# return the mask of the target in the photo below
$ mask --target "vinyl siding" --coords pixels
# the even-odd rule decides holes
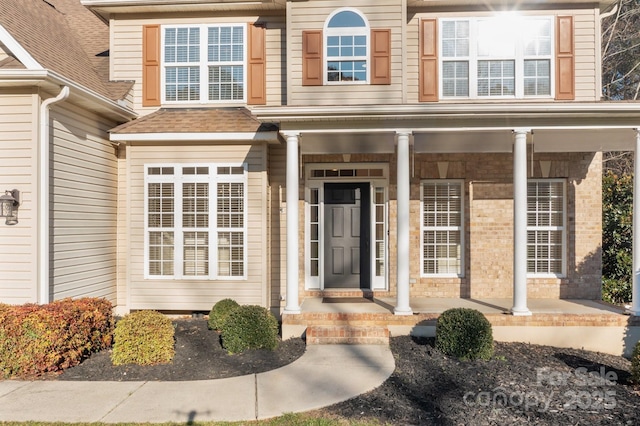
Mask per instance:
[[[37,146],[38,98],[36,94],[3,89],[0,100],[0,195],[4,195],[4,191],[15,189],[20,191],[20,204],[18,212],[18,224],[11,226],[5,225],[4,218],[0,219],[0,271],[0,303],[19,304],[37,302],[37,175]]]
[[[143,115],[156,111],[155,107],[142,108],[142,26],[150,24],[170,25],[187,24],[231,23],[251,23],[259,20],[267,24],[266,34],[267,72],[266,78],[267,92],[267,105],[281,105],[286,94],[286,83],[285,76],[286,62],[284,58],[285,22],[284,17],[274,16],[258,16],[254,15],[237,17],[231,16],[206,16],[192,17],[181,15],[175,15],[169,19],[165,16],[161,18],[111,20],[111,37],[112,43],[110,47],[111,67],[111,79],[117,80],[135,81],[132,91],[134,109]],[[193,107],[204,106],[216,106],[215,102],[210,104],[188,104]],[[219,106],[231,106],[227,102]]]
[[[290,28],[288,54],[290,66],[290,76],[289,105],[298,105],[399,104],[403,102],[402,37],[403,9],[402,2],[398,0],[382,0],[374,2],[366,0],[356,0],[348,2],[329,0],[330,1],[297,2],[291,3],[289,20]],[[356,9],[364,15],[373,29],[391,29],[391,85],[347,84],[338,84],[318,86],[302,86],[302,30],[322,30],[328,16],[334,11],[345,6]]]
[[[600,45],[597,26],[599,23],[596,9],[583,9],[571,10],[536,11],[536,15],[550,16],[569,15],[574,15],[575,58],[576,78],[575,84],[576,94],[575,101],[592,101],[600,99],[599,86],[599,73],[596,52]],[[441,12],[437,14],[420,12],[412,14],[407,29],[407,41],[406,45],[407,57],[406,77],[407,83],[407,103],[418,103],[418,72],[419,60],[418,56],[419,22],[422,18],[434,18],[469,16],[483,16],[483,13],[449,13]],[[481,99],[476,102],[483,102]]]
[[[178,151],[175,144],[145,145],[131,145],[128,173],[130,177],[129,242],[129,257],[130,267],[128,273],[130,309],[150,309],[180,311],[209,311],[214,303],[224,298],[232,298],[242,304],[255,304],[267,306],[267,200],[266,145],[244,145],[217,143],[215,144],[194,144],[180,147]],[[244,162],[248,163],[247,206],[247,280],[178,280],[144,279],[145,264],[144,259],[144,165],[152,163],[202,163],[204,162],[227,163],[240,163]]]
[[[53,143],[51,151],[51,218],[52,222],[51,247],[52,266],[51,271],[51,289],[54,300],[70,297],[101,297],[116,303],[117,215],[117,164],[115,151],[108,139],[107,130],[115,125],[81,109],[67,106],[53,108],[51,114],[53,133]]]

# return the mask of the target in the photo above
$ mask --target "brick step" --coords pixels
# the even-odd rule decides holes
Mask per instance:
[[[389,329],[385,326],[367,326],[345,325],[312,325],[306,328],[306,341],[307,345],[327,344],[364,344],[389,345]]]
[[[311,290],[306,292],[308,297],[343,298],[373,298],[375,295],[374,291],[370,290],[352,289],[327,289],[323,290]]]

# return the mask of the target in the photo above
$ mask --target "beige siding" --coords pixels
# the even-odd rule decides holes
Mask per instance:
[[[149,309],[183,311],[208,311],[216,301],[229,297],[243,304],[255,304],[267,306],[267,189],[266,166],[266,145],[244,145],[217,143],[213,144],[197,144],[180,147],[179,152],[173,144],[147,146],[135,145],[130,148],[128,161],[130,182],[129,204],[129,260],[130,266],[128,274],[130,309]],[[144,244],[144,165],[154,163],[196,163],[231,163],[246,162],[249,169],[247,195],[247,264],[248,274],[246,280],[178,280],[144,279]]]
[[[15,189],[20,191],[20,205],[18,213],[19,224],[11,226],[5,225],[4,218],[0,218],[0,299],[0,303],[20,304],[30,302],[37,302],[37,204],[38,197],[37,186],[37,147],[38,97],[34,94],[3,89],[0,95],[0,195],[4,195],[4,191]]]
[[[391,85],[372,85],[360,84],[348,85],[302,86],[302,30],[322,30],[328,16],[335,10],[346,6],[345,2],[336,0],[291,3],[289,20],[290,24],[288,53],[290,73],[289,105],[381,104],[397,104],[403,102],[402,39],[402,21],[403,15],[402,2],[398,0],[384,0],[373,2],[366,0],[356,0],[348,2],[348,6],[361,12],[366,17],[372,29],[391,29],[391,52],[392,56],[391,71]]]
[[[69,297],[102,297],[116,303],[117,203],[117,166],[115,150],[108,140],[107,130],[115,125],[81,109],[69,107],[54,107],[51,113],[53,132],[53,144],[51,150],[51,219],[52,223],[51,244],[51,287],[54,300]]]
[[[597,10],[591,9],[581,9],[577,10],[566,10],[538,11],[534,14],[546,16],[574,15],[575,39],[576,95],[576,101],[592,101],[600,99],[598,79],[598,66],[596,58],[596,50],[600,45],[597,39]],[[430,13],[420,13],[410,14],[411,18],[407,27],[407,40],[406,44],[407,56],[406,78],[407,82],[407,102],[412,103],[418,103],[418,44],[419,36],[418,32],[420,18],[433,18],[465,16],[483,16],[482,13],[463,14],[459,13],[447,13],[441,12],[436,14]]]
[[[122,20],[111,20],[111,37],[112,43],[110,47],[111,67],[111,79],[116,80],[136,81],[132,91],[135,110],[142,114],[146,114],[154,111],[158,108],[142,108],[142,25],[157,24],[175,25],[182,24],[238,23],[266,22],[267,26],[266,44],[267,56],[267,104],[272,105],[280,105],[286,93],[285,68],[285,62],[283,58],[283,51],[285,43],[285,26],[284,17],[277,16],[251,15],[238,17],[232,16],[206,16],[202,15],[195,17],[183,15],[175,15],[169,18],[165,15],[161,18],[153,18]],[[215,104],[190,104],[213,106]],[[221,106],[230,106],[226,103]]]

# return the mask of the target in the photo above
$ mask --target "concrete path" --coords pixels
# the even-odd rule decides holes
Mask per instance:
[[[307,347],[305,354],[293,363],[273,371],[225,379],[179,382],[89,382],[67,381],[0,381],[0,421],[103,422],[109,423],[130,422],[149,422],[238,421],[271,418],[285,413],[309,411],[342,401],[376,388],[390,376],[396,366],[388,345],[318,345]]]

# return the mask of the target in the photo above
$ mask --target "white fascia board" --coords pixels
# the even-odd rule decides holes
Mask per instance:
[[[0,24],[0,43],[4,44],[9,51],[28,69],[33,70],[42,70],[43,68],[29,53],[26,49],[23,48],[21,44],[17,42],[13,36]]]
[[[252,107],[251,112],[259,119],[265,121],[288,121],[318,119],[366,119],[395,117],[408,119],[449,114],[459,115],[464,114],[475,116],[491,114],[556,114],[560,113],[571,114],[592,114],[631,113],[640,116],[640,103],[594,102],[587,103],[523,103],[477,104],[473,103],[457,104],[385,105],[357,106],[274,107]]]
[[[253,132],[231,133],[110,133],[110,140],[114,142],[138,142],[193,141],[261,141],[274,142],[278,140],[277,132]]]

